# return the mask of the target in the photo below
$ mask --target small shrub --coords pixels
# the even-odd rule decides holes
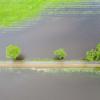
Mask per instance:
[[[86,56],[85,60],[86,59],[88,61],[100,61],[100,43],[98,44],[97,45],[95,49],[91,49],[90,51],[87,51]]]
[[[54,51],[55,59],[58,60],[63,60],[67,55],[67,54],[63,48],[61,48],[59,49]]]
[[[10,59],[16,60],[16,58],[20,55],[21,51],[20,48],[14,45],[8,45],[6,48],[6,57],[8,58],[12,58]]]
[[[93,49],[89,51],[87,51],[86,56],[86,60],[89,61],[94,61],[96,57],[96,53],[94,49]]]
[[[100,51],[100,43],[98,43],[96,47],[96,50],[99,51]]]

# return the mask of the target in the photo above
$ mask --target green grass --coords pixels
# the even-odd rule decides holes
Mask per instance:
[[[8,26],[12,24],[13,22],[13,24],[17,22],[18,21],[20,21],[34,17],[35,18],[41,11],[41,9],[45,4],[46,3],[45,0],[0,0],[0,25],[4,26]]]
[[[57,6],[62,2],[80,2],[85,0],[0,0],[0,26],[4,27],[6,26],[10,26],[17,23],[21,21],[23,21],[33,18],[37,18],[38,14],[39,16],[40,14],[43,10],[44,7],[51,2],[52,4],[50,5],[54,5]]]

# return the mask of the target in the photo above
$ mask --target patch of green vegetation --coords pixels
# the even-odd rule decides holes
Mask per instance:
[[[3,26],[9,26],[13,24],[17,24],[15,23],[26,20],[31,18],[35,18],[39,15],[40,15],[41,12],[45,10],[42,9],[47,5],[52,5],[50,6],[54,5],[57,6],[61,3],[70,2],[74,3],[77,2],[84,2],[84,0],[4,0],[0,0],[0,25]],[[86,1],[88,0],[85,0]]]
[[[94,68],[64,68],[63,71],[66,72],[94,72],[95,71]]]
[[[56,50],[53,52],[55,56],[55,59],[58,60],[63,60],[67,55],[67,54],[63,48],[59,48],[61,49]]]
[[[21,53],[21,52],[20,48],[15,45],[8,45],[6,48],[6,57],[11,59],[16,60],[16,59]]]
[[[40,13],[42,9],[41,8],[45,5],[46,1],[47,0],[0,0],[0,25],[4,26],[8,26],[13,24],[17,22],[18,21],[20,21],[31,18],[35,17],[34,18]]]
[[[100,61],[100,43],[98,44],[97,44],[96,48],[92,49],[91,50],[86,52],[86,57],[84,58],[88,61]]]
[[[41,69],[31,69],[34,71],[41,72],[52,73],[56,74],[54,73],[83,73],[87,74],[85,73],[95,75],[100,75],[100,71],[97,71],[93,68],[61,68],[63,69],[55,68],[50,69],[52,68],[43,68]]]
[[[44,58],[39,58],[31,60],[34,61],[39,62],[44,61],[42,62],[46,61],[45,62],[51,61],[55,61],[55,59],[46,58],[42,59]]]
[[[94,68],[95,71],[99,71],[100,73],[100,67],[98,67]]]
[[[100,71],[98,71],[93,68],[63,68],[65,69],[60,69],[48,70],[50,72],[54,72],[52,73],[58,72],[71,73],[89,73],[93,74],[100,75]]]

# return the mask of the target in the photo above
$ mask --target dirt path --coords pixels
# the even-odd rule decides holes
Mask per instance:
[[[0,67],[3,68],[1,67],[10,68],[85,68],[83,67],[87,68],[100,67],[100,64],[98,63],[93,63],[79,62],[81,63],[77,62],[0,62]]]

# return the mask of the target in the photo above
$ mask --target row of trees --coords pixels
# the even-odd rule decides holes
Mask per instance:
[[[24,58],[21,54],[21,50],[18,46],[14,45],[8,45],[6,48],[6,57],[14,60],[24,60]],[[98,44],[97,44],[96,48],[90,50],[86,52],[85,60],[90,61],[100,61],[100,43]],[[57,60],[62,60],[66,58],[67,56],[67,54],[63,48],[61,48],[56,50],[53,52],[53,53],[55,57],[53,57]]]
[[[86,52],[86,56],[85,60],[90,61],[100,61],[100,43],[98,44],[97,44],[95,48],[90,50]]]
[[[6,48],[6,56],[8,59],[19,60],[24,60],[24,59],[21,54],[21,50],[18,46],[14,45],[8,45]],[[54,51],[53,54],[55,55],[55,59],[58,60],[63,60],[67,55],[67,54],[63,48],[61,48],[59,49]]]

